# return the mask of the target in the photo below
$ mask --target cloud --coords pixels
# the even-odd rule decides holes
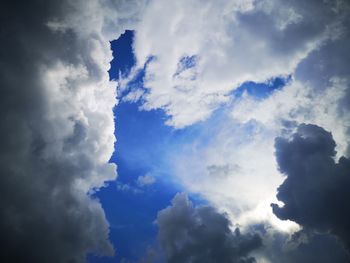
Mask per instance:
[[[261,240],[258,235],[249,233],[245,234],[241,233],[237,227],[233,233],[231,230],[231,223],[225,215],[218,212],[212,207],[208,206],[204,206],[194,207],[185,194],[181,193],[176,195],[172,201],[172,205],[159,212],[156,221],[159,228],[159,241],[167,262],[248,262],[255,262],[255,259],[248,255],[254,250],[261,246]]]
[[[143,176],[140,176],[137,178],[137,182],[136,182],[139,187],[142,187],[151,185],[155,183],[156,182],[156,178],[153,176],[149,174],[147,174]]]
[[[345,14],[349,14],[349,5],[342,1],[336,3],[343,9],[338,18],[341,22],[339,29],[339,33],[336,38],[325,42],[318,48],[310,53],[307,57],[300,61],[293,74],[291,80],[286,86],[281,89],[276,91],[266,99],[260,101],[247,94],[237,99],[233,103],[232,115],[237,120],[244,123],[253,120],[257,121],[271,128],[284,129],[285,121],[294,122],[296,125],[302,123],[311,123],[323,127],[331,132],[337,144],[338,158],[342,155],[348,155],[349,139],[350,116],[349,106],[349,78],[350,72],[348,63],[349,59],[348,54],[344,49],[350,42],[350,36],[349,32],[350,24],[350,20],[348,15],[344,17]]]
[[[140,189],[130,184],[124,184],[119,181],[120,182],[116,182],[116,186],[117,190],[124,192],[128,192],[132,193],[137,194],[143,193],[144,192]]]
[[[210,1],[171,1],[163,2],[155,0],[150,2],[142,16],[142,21],[136,29],[134,48],[138,68],[142,69],[151,56],[155,58],[147,63],[144,82],[147,91],[142,98],[143,108],[147,110],[161,108],[171,117],[166,124],[181,128],[206,119],[220,106],[229,102],[231,92],[246,81],[264,82],[273,77],[292,74],[301,62],[311,53],[330,41],[339,38],[342,33],[344,20],[348,11],[345,1],[285,1],[273,0],[251,1],[220,1],[214,3]],[[190,65],[182,62],[192,58]]]
[[[270,128],[255,122],[250,122],[246,124],[242,124],[231,118],[229,110],[223,112],[220,116],[203,123],[203,131],[191,141],[172,153],[171,158],[175,176],[188,191],[199,194],[214,206],[227,212],[232,220],[237,221],[241,224],[247,223],[249,213],[253,213],[255,219],[264,220],[274,220],[269,205],[275,199],[276,189],[282,182],[282,178],[279,173],[275,164],[273,142],[276,132]]]
[[[294,263],[296,262],[301,263],[318,262],[326,263],[330,262],[341,263],[349,262],[349,255],[344,248],[335,237],[326,233],[315,233],[308,231],[302,230],[292,234],[281,232],[266,224],[264,224],[250,226],[253,230],[250,231],[257,231],[263,240],[263,246],[253,253],[258,262],[273,262]]]
[[[282,226],[269,209],[277,187],[284,181],[275,161],[273,144],[275,137],[287,135],[295,131],[300,123],[306,122],[321,126],[332,132],[336,145],[337,154],[333,158],[349,154],[349,119],[349,61],[347,49],[349,45],[349,3],[345,1],[230,1],[210,3],[205,1],[171,2],[165,7],[157,1],[152,1],[143,14],[142,22],[136,29],[134,48],[139,68],[145,67],[145,91],[137,94],[145,110],[162,108],[170,118],[166,123],[176,128],[185,128],[195,124],[206,130],[171,156],[175,176],[189,191],[198,193],[218,209],[226,211],[234,221],[246,225],[266,220],[276,228],[292,231],[299,228]],[[257,98],[247,93],[235,98],[231,93],[245,81],[264,83],[281,76],[290,76],[290,81],[283,87],[270,93],[266,98]],[[272,262],[280,262],[275,258]]]
[[[349,76],[348,53],[345,48],[349,45],[349,5],[347,1],[276,1],[227,1],[213,4],[193,1],[186,5],[179,2],[169,4],[158,16],[152,15],[162,6],[156,1],[152,2],[143,15],[142,24],[136,29],[134,49],[140,68],[149,55],[155,56],[146,66],[145,86],[147,91],[141,100],[144,109],[162,108],[170,118],[167,123],[176,128],[201,127],[204,131],[191,141],[174,150],[170,155],[174,176],[189,191],[199,194],[214,206],[227,212],[234,221],[244,224],[265,220],[284,230],[298,229],[294,225],[282,224],[269,209],[270,203],[274,201],[277,188],[284,180],[277,166],[274,154],[274,139],[278,136],[293,132],[300,123],[312,123],[331,131],[336,142],[337,157],[348,154],[350,146]],[[265,83],[286,74],[290,77],[285,86],[270,92],[265,98],[257,98],[247,93],[237,97],[231,94],[245,80]],[[157,19],[170,22],[161,24]],[[151,29],[160,24],[157,31]]]
[[[108,41],[122,33],[125,25],[132,24],[134,14],[137,10],[136,2],[112,4],[109,0],[102,5],[99,1],[37,1],[4,1],[0,12],[2,27],[0,35],[1,47],[0,78],[1,93],[0,102],[1,129],[0,136],[0,193],[1,219],[0,226],[2,253],[0,257],[2,262],[83,262],[87,252],[109,255],[113,254],[113,248],[108,239],[109,226],[100,203],[88,194],[93,189],[103,186],[105,181],[116,178],[115,165],[107,163],[113,151],[114,135],[114,122],[112,110],[116,102],[114,84],[109,82],[107,72],[111,55]],[[124,11],[129,9],[134,10],[129,14]]]
[[[173,160],[176,174],[187,188],[203,195],[218,208],[229,212],[244,222],[246,210],[257,220],[267,219],[259,210],[261,199],[267,204],[281,180],[273,155],[273,137],[292,132],[299,123],[306,122],[319,125],[331,131],[336,142],[338,155],[349,154],[349,59],[347,49],[349,42],[349,6],[346,1],[283,1],[273,0],[251,1],[169,1],[165,4],[157,0],[145,1],[53,1],[49,3],[34,0],[30,2],[8,1],[3,4],[0,13],[3,26],[0,35],[2,45],[0,71],[2,95],[0,99],[1,130],[0,169],[1,210],[0,237],[4,252],[3,261],[63,262],[72,261],[83,261],[87,252],[110,254],[114,252],[108,238],[108,224],[99,201],[87,194],[116,177],[114,165],[108,163],[115,141],[112,109],[115,104],[115,91],[106,74],[111,56],[108,41],[116,38],[127,28],[136,30],[134,48],[138,68],[145,68],[145,92],[135,91],[133,99],[141,98],[143,110],[162,108],[170,117],[167,123],[176,128],[182,128],[206,119],[223,104],[227,105],[227,114],[217,123],[209,123],[209,132],[184,149],[183,154]],[[347,186],[339,174],[348,164],[348,159],[342,158],[338,163],[332,162],[336,154],[325,149],[335,148],[328,135],[320,136],[330,144],[320,148],[327,170],[319,170],[307,154],[299,161],[321,175],[320,185],[306,184],[297,189],[301,194],[300,201],[308,188],[325,187],[324,181],[329,182],[328,170],[337,176],[328,184],[338,190],[333,197],[340,199],[326,207],[335,211],[333,215],[319,215],[318,222],[295,214],[293,209],[286,215],[289,206],[281,208],[275,207],[275,212],[282,218],[290,217],[301,224],[317,230],[330,230],[348,244],[346,225],[337,213],[346,193],[339,185]],[[257,247],[252,236],[229,232],[229,221],[210,208],[194,208],[183,198],[177,197],[172,206],[159,214],[158,223],[171,219],[165,216],[181,206],[192,214],[186,216],[195,220],[189,222],[199,231],[192,234],[194,250],[209,245],[198,242],[200,234],[210,236],[211,232],[201,232],[194,221],[209,222],[226,236],[228,247],[237,244],[235,252],[224,254],[229,257],[242,256],[245,260],[250,251],[240,252],[246,241],[253,247]],[[291,83],[259,102],[246,94],[237,99],[232,99],[232,91],[246,81],[264,82],[274,77],[292,74]],[[169,256],[177,255],[186,256],[186,251],[171,250]],[[169,239],[191,242],[163,231]],[[284,171],[294,183],[293,168]],[[319,204],[317,199],[309,200],[304,205]],[[284,183],[279,195],[282,199],[290,193],[283,193]],[[322,213],[316,205],[311,212]],[[223,228],[217,226],[216,220],[224,223]],[[169,229],[167,224],[163,225],[163,230]]]
[[[350,141],[348,135],[348,128],[350,124],[349,111],[345,109],[340,110],[349,87],[347,79],[334,77],[325,84],[324,88],[318,89],[321,86],[315,86],[310,83],[304,83],[299,80],[295,80],[288,84],[280,90],[275,91],[266,100],[260,100],[248,95],[242,97],[234,100],[232,108],[232,117],[240,123],[246,123],[254,121],[275,133],[275,136],[286,130],[295,128],[298,124],[306,122],[315,124],[326,128],[331,131],[338,144],[337,147],[338,154],[345,154]]]
[[[331,233],[337,236],[344,242],[345,246],[349,249],[350,245],[350,211],[348,206],[350,181],[350,160],[342,156],[337,163],[335,160],[335,142],[332,137],[331,133],[327,132],[321,127],[309,124],[301,124],[298,128],[296,133],[289,139],[278,137],[275,144],[277,161],[281,172],[287,176],[284,182],[278,189],[277,198],[285,204],[282,206],[272,205],[273,211],[279,218],[284,220],[288,219],[296,222],[305,228],[324,233]]]

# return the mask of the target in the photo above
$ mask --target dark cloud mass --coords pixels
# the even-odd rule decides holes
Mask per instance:
[[[275,144],[277,161],[281,172],[288,176],[283,183],[278,189],[278,199],[284,203],[284,206],[272,205],[273,211],[279,218],[284,220],[288,219],[298,223],[305,228],[320,232],[333,234],[340,238],[348,249],[350,249],[350,207],[349,203],[350,197],[350,160],[342,156],[337,163],[335,160],[335,143],[332,137],[332,134],[315,125],[301,124],[296,132],[291,139],[277,138]]]
[[[348,254],[344,247],[340,243],[335,236],[325,233],[316,233],[312,231],[301,230],[292,234],[287,232],[282,232],[276,229],[267,223],[249,226],[253,231],[259,233],[263,241],[263,246],[255,252],[257,262],[290,263],[311,263],[315,262],[320,263],[345,263],[349,262]]]
[[[115,178],[115,166],[107,163],[114,144],[112,107],[114,103],[114,91],[105,85],[108,81],[107,72],[100,63],[105,63],[104,56],[109,53],[109,41],[102,38],[101,32],[98,1],[11,1],[2,1],[0,12],[0,87],[1,91],[0,104],[1,127],[0,132],[0,232],[0,262],[83,262],[87,252],[109,255],[114,253],[108,238],[108,226],[101,204],[86,193],[92,188],[101,186],[104,181]],[[88,17],[93,18],[95,27],[90,25]],[[82,13],[85,17],[78,15],[78,11]],[[116,34],[120,28],[115,27]]]
[[[251,263],[256,262],[254,258],[248,255],[253,251],[261,246],[261,240],[259,235],[255,234],[246,234],[240,233],[238,227],[233,233],[230,228],[231,223],[225,215],[217,212],[213,207],[207,206],[194,207],[185,194],[184,193],[176,195],[172,202],[172,205],[158,213],[157,222],[159,229],[159,241],[168,263],[173,263],[177,262],[206,263],[222,262],[220,263]]]

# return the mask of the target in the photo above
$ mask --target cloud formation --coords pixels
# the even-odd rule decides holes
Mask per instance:
[[[208,206],[204,206],[194,207],[185,194],[181,193],[176,195],[172,201],[172,205],[159,212],[156,221],[159,228],[159,241],[167,262],[172,263],[178,262],[209,263],[219,262],[228,263],[232,262],[251,263],[256,262],[254,258],[250,256],[250,253],[261,246],[261,240],[258,234],[242,234],[237,227],[233,233],[231,230],[231,223],[225,215],[218,212],[212,207]]]
[[[136,29],[134,49],[139,69],[143,68],[148,60],[144,82],[147,92],[143,95],[144,109],[162,108],[169,116],[168,124],[180,128],[208,118],[219,106],[230,101],[230,93],[246,81],[264,82],[273,77],[291,75],[300,63],[312,52],[342,35],[347,12],[347,5],[345,1],[283,1],[277,0],[243,1],[238,0],[213,2],[209,1],[171,1],[163,2],[155,0],[150,2],[142,16],[142,21]],[[154,58],[149,62],[149,56]],[[192,63],[183,63],[190,60]]]
[[[277,198],[285,204],[282,206],[272,205],[273,211],[279,218],[284,220],[288,219],[296,222],[307,229],[315,230],[315,231],[334,234],[340,238],[348,249],[350,248],[350,212],[348,201],[350,197],[349,193],[350,181],[350,160],[342,156],[337,163],[335,160],[335,143],[331,134],[322,128],[315,125],[305,124],[301,124],[298,128],[296,133],[289,139],[283,138],[277,138],[275,143],[277,161],[280,169],[287,177],[283,183],[278,189]]]
[[[259,201],[267,202],[281,180],[273,155],[273,141],[275,137],[289,132],[302,122],[313,123],[331,131],[335,140],[321,128],[313,125],[301,125],[292,140],[278,139],[276,144],[279,167],[288,177],[279,189],[278,197],[285,203],[285,207],[273,206],[275,214],[282,219],[291,219],[309,229],[336,234],[349,248],[349,212],[346,208],[349,162],[345,156],[334,162],[341,155],[349,156],[350,121],[349,56],[349,1],[285,1],[279,0],[243,1],[146,1],[122,1],[28,1],[24,3],[14,0],[3,3],[0,13],[2,24],[0,32],[2,47],[0,51],[0,113],[2,122],[0,137],[1,243],[3,250],[1,261],[66,262],[82,262],[88,252],[112,255],[113,249],[108,239],[108,224],[100,204],[87,193],[116,177],[114,165],[108,163],[115,141],[112,109],[115,104],[115,91],[106,74],[111,56],[109,41],[119,36],[127,28],[136,30],[134,48],[137,61],[136,69],[145,68],[144,89],[135,90],[125,98],[141,99],[143,109],[163,109],[169,117],[167,124],[177,128],[183,128],[207,119],[223,104],[228,105],[226,113],[209,132],[185,149],[184,154],[173,160],[176,174],[186,188],[207,197],[217,208],[230,212],[245,223],[244,212],[252,212],[253,220],[265,220],[267,216],[261,213]],[[174,199],[172,206],[159,213],[158,222],[164,252],[169,259],[200,260],[203,255],[198,250],[206,250],[209,263],[219,252],[223,257],[222,262],[251,262],[250,252],[261,245],[258,236],[231,232],[229,220],[211,207],[193,207],[183,194]],[[272,92],[267,99],[258,100],[246,93],[234,99],[231,93],[245,81],[266,82],[272,78],[291,75],[291,81],[283,89]],[[152,183],[152,178],[140,177],[139,186]],[[121,185],[121,189],[128,189],[128,185]]]
[[[331,262],[338,263],[344,263],[349,262],[349,254],[335,237],[326,233],[316,233],[309,231],[302,230],[292,234],[280,232],[272,227],[265,225],[256,225],[251,227],[259,233],[263,240],[263,246],[254,254],[258,262],[295,263],[295,262],[302,263],[308,263],[312,262],[327,263]]]
[[[124,3],[114,3],[106,0],[103,5],[98,1],[11,1],[3,2],[0,12],[1,22],[0,39],[2,47],[0,51],[0,85],[1,89],[0,106],[1,125],[0,142],[0,218],[0,242],[2,249],[0,262],[83,262],[87,252],[109,255],[113,254],[113,248],[108,239],[108,225],[101,204],[87,193],[93,189],[103,186],[104,182],[116,178],[115,165],[107,163],[113,151],[114,137],[114,122],[112,110],[115,104],[115,89],[109,81],[107,73],[111,54],[108,41],[118,36],[124,31],[123,27],[131,23],[138,6],[136,2]]]
[[[208,1],[170,2],[165,7],[156,0],[151,2],[142,16],[142,23],[136,28],[134,49],[139,69],[145,67],[145,89],[134,90],[129,97],[132,101],[140,99],[143,109],[163,109],[169,117],[167,124],[177,128],[183,128],[200,122],[206,131],[171,157],[176,176],[187,190],[199,193],[215,206],[228,212],[235,221],[246,225],[266,220],[271,223],[276,219],[269,210],[272,196],[283,180],[276,163],[273,144],[276,137],[294,132],[300,123],[312,123],[332,132],[337,153],[332,158],[349,155],[350,106],[349,71],[349,1],[286,1],[272,0],[250,1],[221,1],[213,3]],[[257,98],[245,92],[236,98],[233,91],[246,81],[262,82],[267,83],[277,77],[285,77],[289,80],[284,87],[273,91],[264,98]],[[320,244],[319,238],[310,238],[309,247],[317,246],[313,242]],[[301,258],[296,252],[291,258]],[[280,262],[274,257],[271,262]],[[281,226],[278,219],[275,226]],[[308,255],[305,251],[304,262]],[[221,110],[226,112],[220,115]]]
[[[347,46],[349,46],[349,1],[293,1],[264,0],[260,1],[228,1],[216,3],[191,1],[188,5],[181,2],[171,3],[165,8],[157,1],[152,1],[143,14],[141,24],[136,28],[134,49],[140,68],[150,55],[155,57],[146,65],[145,90],[137,90],[144,109],[161,108],[169,115],[168,124],[178,129],[199,123],[205,131],[179,151],[170,156],[176,178],[190,191],[200,194],[214,205],[226,211],[241,223],[249,217],[255,220],[276,219],[270,212],[269,206],[283,178],[278,170],[274,154],[274,139],[304,122],[321,126],[331,131],[336,142],[337,157],[348,154],[350,142],[349,71]],[[245,92],[237,98],[232,93],[245,80],[268,83],[275,78],[287,75],[288,80],[285,86],[270,92],[265,98],[257,98]],[[152,32],[156,25],[159,30]]]

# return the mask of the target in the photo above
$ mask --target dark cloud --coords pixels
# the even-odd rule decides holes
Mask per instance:
[[[262,238],[263,242],[263,246],[253,253],[256,256],[257,262],[290,263],[311,263],[309,262],[326,263],[332,262],[337,263],[344,263],[349,262],[348,254],[345,249],[333,235],[317,233],[310,231],[303,230],[293,233],[281,232],[266,222],[258,225],[250,225],[249,230],[258,233]]]
[[[208,263],[212,262],[231,263],[235,262],[246,263],[256,262],[254,258],[248,255],[253,251],[261,246],[261,240],[259,236],[255,234],[241,234],[238,227],[233,233],[230,228],[231,224],[227,217],[223,214],[218,213],[214,208],[207,206],[194,207],[185,194],[183,193],[176,195],[172,202],[172,205],[163,210],[158,213],[157,222],[159,229],[159,241],[167,262],[177,262]]]
[[[334,4],[334,8],[329,8],[327,12],[335,12],[336,16],[343,22],[337,24],[337,30],[334,35],[333,38],[323,44],[320,48],[313,51],[305,60],[301,61],[297,68],[296,67],[295,77],[301,81],[311,84],[316,88],[321,90],[326,88],[333,77],[349,79],[350,69],[348,65],[350,57],[347,47],[350,42],[350,36],[349,32],[350,24],[350,19],[349,15],[350,11],[350,1],[329,1],[326,5]],[[319,13],[311,18],[314,22],[318,23],[327,15]],[[316,1],[316,4],[310,6],[313,9],[319,5],[319,1]],[[307,5],[313,1],[310,1],[306,4],[304,0],[300,2]]]
[[[334,12],[339,20],[336,24],[336,28],[334,36],[308,55],[308,57],[301,61],[294,74],[294,78],[313,90],[311,96],[324,92],[328,92],[335,87],[334,90],[341,94],[340,98],[336,101],[337,107],[336,112],[328,119],[338,120],[339,124],[333,127],[328,124],[327,129],[337,132],[344,132],[345,138],[339,140],[333,132],[333,137],[338,139],[337,144],[344,144],[344,148],[343,153],[346,157],[350,157],[350,130],[349,126],[350,114],[350,68],[349,64],[350,58],[350,52],[347,51],[350,44],[350,2],[339,0],[337,1],[325,1],[325,5],[334,4],[333,8],[330,8],[329,11]],[[319,21],[328,16],[320,13],[310,16],[314,21],[321,24]],[[316,8],[320,5],[319,1],[311,7]],[[313,109],[304,109],[306,115]],[[302,5],[309,5],[312,1],[306,3],[302,1]],[[320,117],[323,114],[318,111]],[[337,97],[335,93],[332,97]],[[326,103],[329,105],[332,103]],[[325,114],[329,114],[327,111]],[[320,124],[323,122],[317,122]]]
[[[103,61],[109,52],[109,41],[102,36],[103,27],[99,22],[104,21],[98,1],[45,1],[41,0],[21,1],[2,1],[0,12],[0,88],[1,92],[0,101],[0,230],[0,262],[83,262],[87,252],[110,255],[114,251],[108,239],[108,225],[101,204],[86,193],[92,188],[102,186],[104,181],[115,178],[115,166],[107,163],[113,147],[114,138],[113,131],[114,127],[112,109],[114,102],[114,91],[106,86],[108,82],[107,69],[108,61]],[[114,26],[116,37],[120,28]],[[93,17],[93,25],[88,17]]]
[[[315,125],[301,124],[291,139],[277,138],[275,144],[277,161],[281,172],[288,176],[278,190],[277,198],[284,203],[284,207],[276,204],[272,204],[273,212],[281,219],[285,220],[289,219],[301,225],[306,229],[314,230],[318,232],[334,234],[342,240],[347,248],[350,249],[350,208],[348,201],[350,198],[350,160],[342,156],[337,163],[335,160],[335,143],[332,137],[332,134]]]
[[[296,262],[301,263],[311,263],[309,262],[327,263],[331,262],[336,263],[345,263],[349,262],[349,260],[347,252],[344,248],[334,236],[327,234],[313,233],[309,233],[304,231],[300,231],[292,235],[292,236],[286,243],[282,244],[283,236],[282,232],[279,234],[279,238],[276,238],[274,246],[281,248],[274,251],[280,251],[271,258],[274,258],[273,262],[277,262],[292,263]]]

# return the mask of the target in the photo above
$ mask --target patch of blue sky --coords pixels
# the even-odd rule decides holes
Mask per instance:
[[[197,56],[195,55],[191,55],[193,56],[185,56],[180,59],[180,64],[187,68],[191,68],[196,66],[196,64]]]
[[[108,186],[100,191],[97,195],[105,211],[107,219],[110,225],[110,239],[116,249],[116,254],[114,258],[90,256],[90,262],[100,263],[117,262],[121,262],[122,258],[130,261],[135,262],[146,253],[147,247],[156,243],[157,228],[154,222],[157,215],[158,211],[166,207],[177,191],[176,189],[171,189],[167,186],[164,187],[161,183],[156,182],[154,186],[150,186],[150,190],[146,190],[139,193],[128,191],[118,190],[117,186],[117,182],[111,182]],[[124,181],[126,176],[132,174],[125,165],[120,164],[119,169],[119,174],[124,176]]]
[[[135,71],[130,78],[131,73],[129,76],[124,76],[124,80],[127,79],[127,82],[122,85],[124,86],[119,86],[117,92],[117,96],[119,100],[124,101],[128,93],[135,91],[142,91],[142,94],[144,94],[148,92],[148,91],[143,85],[143,81],[145,77],[146,69],[148,65],[151,61],[155,59],[155,57],[149,57],[146,62],[143,68],[141,69],[134,69]],[[137,101],[142,98],[138,98],[136,101],[132,100],[130,101],[138,103],[137,102]],[[120,74],[119,79],[123,80],[122,74]],[[130,70],[126,72],[130,72]]]
[[[177,69],[174,75],[174,77],[178,76],[179,75],[183,72],[190,69],[194,68],[197,64],[198,57],[196,55],[192,55],[190,56],[183,56],[180,60],[178,64]]]
[[[130,260],[136,260],[145,253],[147,246],[155,242],[157,229],[153,222],[156,218],[158,211],[168,206],[176,193],[185,190],[173,180],[171,160],[171,154],[189,143],[199,136],[203,128],[198,124],[179,131],[163,124],[167,116],[160,110],[146,111],[140,111],[137,103],[122,102],[115,108],[116,124],[116,133],[117,141],[111,162],[118,164],[118,178],[116,182],[110,182],[107,187],[101,189],[95,195],[101,202],[111,227],[110,238],[117,249],[117,253],[114,259],[90,257],[89,261],[94,263],[105,262],[118,262],[123,258]],[[154,184],[142,188],[137,185],[137,178],[148,174],[157,178]],[[195,204],[202,204],[206,203],[198,196],[192,194],[191,198]],[[120,186],[126,186],[122,190]]]
[[[111,67],[109,73],[110,80],[115,80],[123,82],[127,79],[126,83],[123,83],[123,87],[119,86],[118,85],[117,94],[118,99],[123,99],[124,95],[132,91],[137,90],[141,90],[144,92],[148,92],[143,86],[143,80],[145,76],[145,72],[147,65],[156,57],[149,57],[142,69],[135,69],[136,59],[134,55],[132,46],[134,35],[134,31],[126,30],[117,40],[111,41],[111,46],[113,57],[112,61],[110,63]]]
[[[232,95],[237,98],[241,97],[245,92],[249,95],[257,99],[257,100],[261,100],[265,99],[271,95],[274,91],[282,89],[291,79],[291,76],[282,76],[284,77],[279,77],[273,78],[268,81],[264,83],[258,83],[249,81],[242,84],[239,88],[235,89]]]
[[[115,151],[110,161],[118,165],[118,178],[116,182],[110,182],[107,187],[101,189],[96,195],[100,200],[105,211],[107,219],[111,226],[110,231],[110,238],[117,250],[116,258],[105,258],[91,257],[89,262],[119,262],[124,258],[135,261],[143,254],[149,245],[155,242],[156,234],[156,227],[153,223],[159,210],[165,208],[176,193],[182,190],[158,178],[168,178],[165,174],[162,176],[157,176],[156,182],[152,185],[145,187],[145,189],[139,189],[136,183],[138,177],[156,171],[161,174],[161,169],[166,169],[162,163],[161,146],[167,140],[164,136],[168,133],[160,123],[162,119],[159,112],[145,112],[139,111],[137,105],[130,103],[122,103],[115,108],[115,112],[117,119],[116,135],[118,139]],[[130,187],[122,189],[118,185],[124,185]],[[137,188],[140,192],[132,191]]]
[[[118,39],[110,42],[112,52],[113,56],[113,60],[110,63],[111,66],[109,72],[110,79],[113,80],[120,78],[118,77],[127,76],[130,72],[131,68],[135,65],[136,59],[133,52],[132,45],[134,34],[134,32],[130,30],[126,30]]]

